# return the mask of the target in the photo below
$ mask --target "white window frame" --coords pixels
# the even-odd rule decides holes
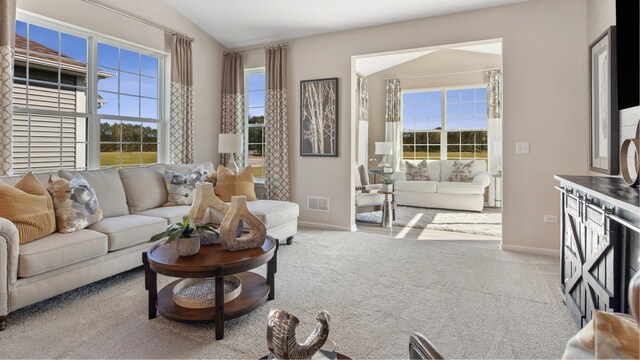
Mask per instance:
[[[264,129],[267,121],[266,116],[266,112],[263,124],[249,124],[249,100],[248,96],[249,88],[248,79],[250,74],[265,73],[266,77],[266,68],[264,67],[245,69],[244,73],[245,109],[245,130],[244,139],[244,148],[245,164],[248,164],[249,156],[249,128],[254,127],[263,127],[263,137],[264,135]],[[253,180],[257,183],[263,183],[265,178],[256,178]],[[265,98],[266,96],[266,83],[265,85]],[[266,110],[266,98],[265,100],[265,112]],[[266,149],[266,138],[264,144]],[[263,149],[263,157],[265,153]]]
[[[449,130],[447,124],[448,115],[446,107],[447,103],[447,91],[452,90],[461,90],[470,89],[485,88],[487,84],[468,84],[470,85],[447,86],[442,87],[422,88],[401,90],[401,100],[405,94],[424,92],[431,92],[440,91],[441,93],[442,130],[406,131],[408,132],[431,132],[440,131],[440,160],[446,160],[448,155],[448,142],[447,135],[449,131],[453,132],[478,131],[489,131],[489,123],[486,128],[453,129]],[[488,142],[487,145],[488,153],[486,161],[488,161],[491,156]],[[464,144],[467,145],[483,145],[474,143],[475,144]],[[489,137],[490,136],[486,136],[489,143]],[[405,132],[404,127],[401,132]],[[402,124],[404,119],[401,119]],[[401,117],[403,116],[401,111]]]
[[[167,162],[169,143],[168,127],[169,101],[169,92],[167,81],[170,77],[170,55],[165,52],[106,35],[87,29],[52,19],[30,12],[18,9],[16,15],[16,20],[21,21],[87,39],[88,52],[87,57],[87,84],[86,88],[87,108],[87,113],[74,113],[49,110],[37,110],[22,108],[14,108],[15,111],[41,114],[45,115],[87,117],[87,169],[100,169],[100,119],[107,115],[97,114],[97,46],[98,42],[150,56],[158,57],[158,119],[147,119],[123,116],[116,116],[108,115],[108,119],[143,122],[156,122],[158,126],[158,163]]]

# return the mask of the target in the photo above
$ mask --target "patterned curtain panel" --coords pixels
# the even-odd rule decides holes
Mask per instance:
[[[192,54],[191,40],[181,36],[173,35],[172,60],[171,86],[170,113],[170,162],[175,163],[192,163],[194,150],[193,107]]]
[[[369,111],[369,105],[368,82],[366,78],[358,74],[357,77],[357,108],[358,130],[357,154],[356,161],[358,165],[363,165],[368,169],[368,133]]]
[[[387,156],[394,172],[399,169],[400,162],[402,159],[402,135],[401,112],[401,90],[400,79],[386,79],[386,99],[385,128],[385,141],[393,143],[393,155]]]
[[[13,68],[15,40],[15,32],[16,0],[2,0],[0,3],[0,176],[12,175],[13,170],[12,161],[12,130],[13,108]]]
[[[487,84],[487,112],[488,118],[493,119],[501,118],[502,109],[501,102],[501,70],[497,69],[487,71],[485,75]]]
[[[227,53],[224,56],[223,65],[222,104],[221,134],[244,134],[245,124],[245,105],[244,82],[244,67],[241,53]],[[245,161],[244,153],[236,153],[234,159],[239,168],[244,167]],[[230,154],[220,154],[220,164],[227,164],[229,159]]]
[[[266,49],[266,67],[265,71],[266,81],[265,126],[265,183],[267,199],[285,201],[289,200],[288,126],[287,117],[287,93],[286,89],[287,73],[287,46],[279,46]]]

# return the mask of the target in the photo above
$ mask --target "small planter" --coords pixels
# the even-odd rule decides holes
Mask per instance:
[[[179,237],[176,241],[176,248],[178,255],[183,257],[190,256],[197,254],[200,248],[200,239],[198,235],[194,235],[190,237]]]
[[[382,191],[385,192],[393,192],[393,184],[382,184]]]

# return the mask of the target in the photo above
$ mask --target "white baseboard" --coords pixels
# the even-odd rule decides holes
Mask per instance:
[[[337,225],[321,223],[302,221],[298,221],[298,226],[303,227],[307,227],[319,229],[330,230],[347,231],[352,232],[357,231],[355,224],[351,227]]]
[[[532,254],[549,256],[560,257],[559,250],[544,248],[540,248],[524,246],[517,245],[501,244],[500,249],[506,251],[519,252]]]

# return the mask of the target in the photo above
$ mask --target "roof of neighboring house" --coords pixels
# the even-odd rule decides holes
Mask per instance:
[[[61,70],[82,75],[86,74],[87,70],[87,64],[66,55],[39,43],[30,39],[28,42],[29,52],[29,62],[44,67],[58,67],[58,60],[60,63]],[[16,34],[15,39],[15,50],[16,48],[15,59],[16,62],[26,62],[27,44],[27,39],[23,36]],[[114,76],[112,72],[98,71],[99,78],[106,78]]]

